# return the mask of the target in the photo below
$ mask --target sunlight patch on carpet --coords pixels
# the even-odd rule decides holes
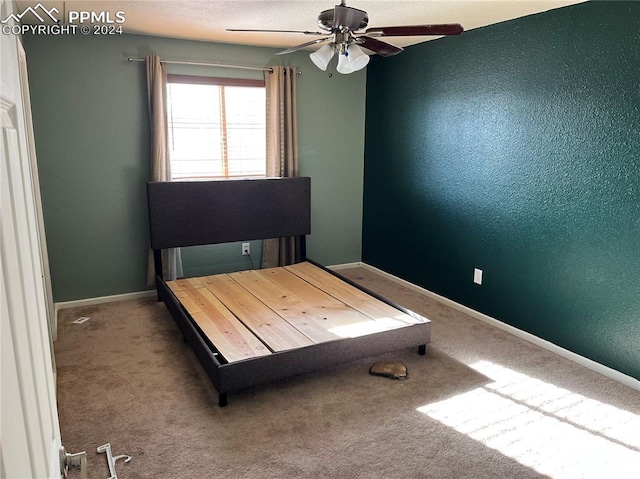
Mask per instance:
[[[469,366],[495,381],[487,385],[442,401],[417,408],[423,413],[540,473],[553,478],[637,478],[640,470],[640,416],[580,395],[487,361],[480,361]]]

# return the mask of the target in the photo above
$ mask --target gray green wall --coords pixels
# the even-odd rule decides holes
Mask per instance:
[[[640,378],[640,93],[640,2],[589,2],[463,33],[460,37],[442,39],[408,48],[403,54],[387,59],[374,58],[368,68],[363,235],[363,261],[636,378]],[[484,285],[478,286],[472,283],[474,266],[484,270]]]
[[[305,51],[276,58],[274,49],[196,42],[136,35],[96,36],[24,36],[28,62],[36,144],[54,296],[56,302],[145,290],[148,237],[145,184],[149,177],[149,131],[144,63],[127,63],[128,56],[141,57],[154,52],[166,59],[229,63],[257,66],[280,64],[296,65],[304,71],[298,82],[300,174],[312,177],[312,233],[308,240],[308,255],[325,265],[360,261],[364,138],[365,72],[330,77],[314,67]],[[185,272],[192,275],[249,268],[248,259],[240,255],[239,244],[184,251]],[[169,72],[259,78],[263,73],[238,70],[171,66]],[[259,244],[253,244],[254,262],[259,260]]]

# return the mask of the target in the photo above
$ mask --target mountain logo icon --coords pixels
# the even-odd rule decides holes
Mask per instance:
[[[31,13],[35,17],[42,23],[46,23],[46,17],[50,18],[53,22],[59,23],[59,20],[53,15],[59,13],[59,10],[55,7],[53,7],[49,10],[42,5],[42,3],[39,3],[33,7],[30,6],[24,9],[24,11],[18,14],[13,13],[8,16],[5,20],[0,21],[0,23],[7,23],[12,19],[18,24],[26,14]]]

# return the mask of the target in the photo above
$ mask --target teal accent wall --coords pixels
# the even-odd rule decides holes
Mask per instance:
[[[407,48],[403,54],[386,59],[374,58],[368,68],[363,233],[363,261],[640,380],[640,110],[640,2],[588,2],[471,31]],[[485,271],[482,287],[472,282],[475,266]]]
[[[149,126],[147,114],[145,68],[143,63],[129,63],[126,59],[155,53],[167,59],[228,63],[256,66],[283,64],[299,66],[303,72],[298,81],[299,139],[301,174],[312,178],[312,233],[308,239],[308,255],[325,265],[360,261],[363,185],[365,90],[366,72],[330,76],[314,67],[305,51],[283,56],[274,56],[275,49],[189,41],[127,34],[111,36],[68,36],[26,35],[24,41],[28,63],[35,135],[54,297],[56,302],[145,290],[148,237],[145,184],[150,174]],[[193,275],[250,268],[248,258],[240,256],[240,244],[184,250],[185,274]],[[260,79],[262,72],[170,65],[170,73],[199,74]],[[252,257],[256,263],[260,257],[259,244],[252,244]]]

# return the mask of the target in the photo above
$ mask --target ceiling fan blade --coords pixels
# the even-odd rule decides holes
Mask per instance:
[[[402,52],[403,48],[398,47],[371,37],[365,36],[356,37],[358,44],[368,49],[377,53],[382,57],[387,57],[395,55]]]
[[[306,35],[325,35],[328,33],[326,32],[300,31],[294,30],[280,30],[258,29],[226,29],[226,31],[237,32],[256,32],[279,33],[298,33]]]
[[[458,35],[464,31],[463,27],[459,24],[436,24],[434,25],[395,26],[391,27],[386,27],[370,28],[365,31],[366,34],[373,34],[376,36],[412,36],[435,35]]]
[[[334,10],[333,25],[334,28],[345,27],[353,31],[357,30],[363,20],[367,17],[367,13],[364,11],[343,5],[336,5]]]
[[[330,40],[334,37],[329,36],[328,37],[320,39],[313,40],[293,47],[284,50],[276,53],[276,55],[282,55],[292,53],[296,51],[300,50],[312,45],[325,42]]]

